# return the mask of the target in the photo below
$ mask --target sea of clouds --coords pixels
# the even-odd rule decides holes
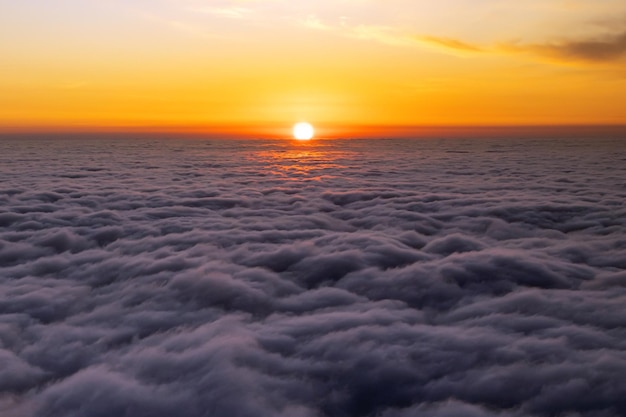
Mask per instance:
[[[351,140],[314,142],[124,139],[9,139],[0,140],[0,414],[4,417],[198,417],[323,417],[374,416],[379,417],[626,416],[626,140]]]

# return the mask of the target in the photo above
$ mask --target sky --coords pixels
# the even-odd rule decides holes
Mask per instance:
[[[75,129],[163,129],[260,134],[273,134],[304,119],[328,134],[375,128],[383,132],[407,126],[626,124],[626,3],[622,0],[442,0],[435,2],[423,0],[325,0],[313,1],[291,0],[54,0],[0,1],[0,131]]]

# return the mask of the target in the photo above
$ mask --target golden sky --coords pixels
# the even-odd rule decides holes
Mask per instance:
[[[626,124],[626,2],[619,0],[213,0],[0,0],[0,130],[135,128],[162,128],[233,132],[271,132],[304,119],[329,132],[351,126],[375,126],[379,129],[427,125]]]

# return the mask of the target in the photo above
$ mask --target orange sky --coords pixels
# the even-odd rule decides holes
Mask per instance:
[[[401,126],[443,125],[448,126],[473,125],[626,124],[626,4],[621,0],[523,0],[443,0],[436,2],[421,0],[324,0],[314,1],[292,0],[25,0],[0,3],[0,131],[44,130],[156,129],[279,135],[297,121],[307,120],[329,135],[354,134],[369,126],[382,133],[398,131]]]

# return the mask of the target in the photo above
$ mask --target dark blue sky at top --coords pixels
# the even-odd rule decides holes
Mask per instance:
[[[389,140],[319,141],[304,145],[288,141],[144,140],[0,140],[0,413],[4,416],[382,416],[620,416],[626,414],[626,142],[607,140]]]

